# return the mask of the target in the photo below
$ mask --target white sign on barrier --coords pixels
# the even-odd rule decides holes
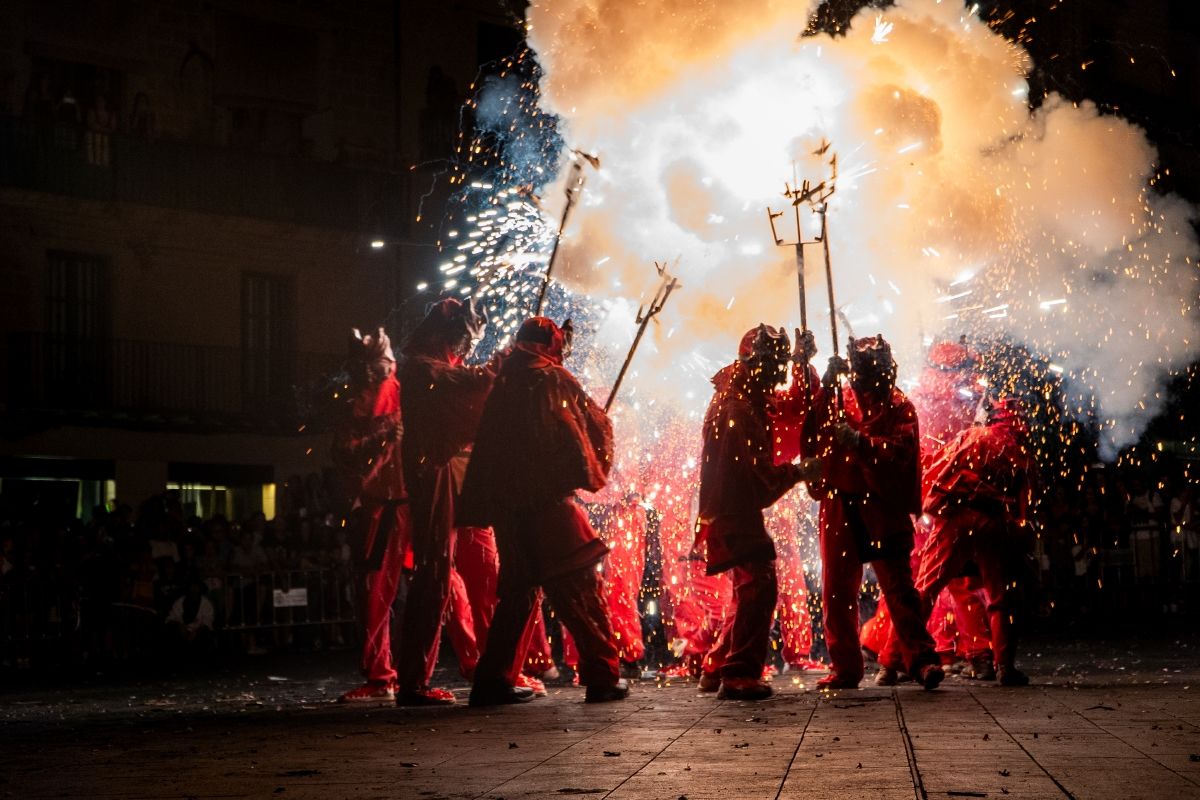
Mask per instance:
[[[305,607],[308,605],[307,592],[307,588],[293,588],[286,591],[279,589],[273,590],[273,604],[275,608],[300,607]]]

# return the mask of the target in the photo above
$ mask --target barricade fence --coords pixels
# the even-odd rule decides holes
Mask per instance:
[[[92,660],[123,660],[152,655],[163,647],[166,618],[177,596],[161,595],[157,604],[149,591],[132,598],[111,585],[99,587],[72,578],[55,576],[33,576],[14,579],[0,579],[0,668],[24,668],[75,664]],[[358,585],[354,571],[342,568],[315,568],[227,574],[205,578],[208,599],[213,607],[213,632],[225,650],[254,650],[262,644],[327,643],[350,646],[360,642],[357,623]]]

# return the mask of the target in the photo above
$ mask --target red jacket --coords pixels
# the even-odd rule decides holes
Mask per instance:
[[[356,495],[379,501],[402,500],[406,498],[405,483],[400,461],[400,450],[397,434],[404,432],[400,406],[400,386],[394,376],[389,376],[380,385],[364,388],[353,401],[349,418],[335,432],[333,447],[334,460],[356,479]]]
[[[1022,443],[1022,432],[1003,422],[994,422],[988,425],[971,427],[959,434],[940,454],[930,469],[930,488],[924,504],[925,511],[932,514],[948,514],[958,507],[965,506],[1016,522],[1023,522],[1027,515],[1033,488],[1033,462]]]
[[[820,389],[815,394],[815,407],[805,420],[803,446],[805,456],[825,456],[823,479],[810,485],[810,491],[816,499],[824,501],[836,495],[856,502],[866,534],[878,549],[909,551],[913,532],[912,516],[921,514],[921,473],[919,461],[919,427],[915,407],[898,388],[893,388],[890,396],[881,400],[870,396],[858,397],[848,384],[843,387],[844,421],[862,435],[856,447],[841,446],[833,437],[833,428],[839,420],[835,392]]]
[[[764,526],[762,510],[774,503],[800,480],[799,468],[789,463],[776,465],[767,411],[768,397],[756,397],[749,373],[741,362],[735,362],[717,373],[713,380],[715,391],[704,420],[700,476],[699,516],[696,533],[696,545],[707,545],[708,574],[716,574],[746,562],[774,560],[774,545]]]
[[[503,359],[492,393],[487,402],[459,502],[458,525],[494,526],[503,559],[520,559],[522,564],[506,566],[534,584],[597,562],[608,550],[571,498],[576,490],[597,491],[605,485],[613,456],[612,428],[606,413],[591,399],[571,373],[561,366],[561,357],[550,357],[537,345],[521,343]]]

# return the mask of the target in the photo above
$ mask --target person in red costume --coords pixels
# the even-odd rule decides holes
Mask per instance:
[[[804,424],[803,452],[824,457],[826,474],[809,490],[820,503],[819,527],[823,569],[823,598],[825,633],[832,671],[818,682],[820,688],[858,688],[865,668],[858,634],[859,612],[858,600],[863,563],[872,563],[894,624],[905,667],[927,689],[936,688],[944,677],[912,579],[910,560],[914,533],[913,516],[921,512],[918,419],[913,405],[895,385],[896,367],[889,345],[881,335],[850,341],[850,362],[833,355]],[[849,372],[849,384],[840,385],[840,375]]]
[[[922,473],[922,498],[928,492],[930,468],[937,455],[954,436],[971,425],[981,396],[981,388],[976,370],[977,356],[961,341],[936,341],[927,352],[926,364],[911,397],[920,421],[920,450]],[[987,625],[977,581],[971,575],[953,579],[937,598],[927,626],[943,664],[969,678],[990,680],[994,678]],[[877,654],[881,667],[876,679],[878,685],[894,685],[902,680],[902,659],[885,602],[880,602],[875,616],[864,625],[860,634],[863,645]],[[914,574],[918,567],[918,553],[928,534],[928,518],[923,516],[917,523],[911,562]]]
[[[495,377],[494,366],[468,366],[463,362],[486,323],[471,303],[451,298],[433,304],[404,346],[405,361],[401,373],[401,401],[408,429],[401,446],[404,474],[410,497],[414,566],[402,625],[396,703],[402,705],[452,704],[456,701],[452,692],[429,685],[437,660],[443,622],[451,596],[451,576],[456,548],[455,507],[462,478],[483,409]]]
[[[597,491],[605,485],[612,460],[612,429],[608,417],[561,364],[569,350],[571,331],[569,323],[561,328],[545,317],[534,317],[523,322],[511,351],[503,357],[494,388],[487,402],[464,483],[459,523],[494,527],[500,554],[499,600],[469,700],[475,706],[522,702],[531,696],[514,685],[509,677],[520,647],[533,626],[539,587],[545,592],[559,620],[573,636],[579,651],[579,675],[587,703],[618,700],[628,696],[629,686],[620,676],[618,652],[596,565],[608,552],[572,495],[578,490]]]
[[[762,324],[743,335],[735,362],[721,369],[713,378],[715,393],[704,418],[701,462],[699,515],[696,528],[696,548],[705,552],[708,574],[730,573],[733,586],[733,609],[712,652],[706,657],[706,672],[701,679],[701,690],[711,690],[717,673],[707,666],[719,666],[720,698],[761,701],[772,694],[771,687],[762,680],[778,593],[775,565],[776,550],[764,524],[763,512],[800,481],[818,477],[821,463],[813,458],[801,464],[775,464],[769,414],[774,389],[786,379],[791,350],[786,332]]]
[[[400,387],[395,375],[395,358],[388,338],[381,327],[374,335],[353,331],[350,347],[350,414],[334,433],[333,459],[358,485],[351,517],[354,538],[361,546],[362,567],[365,571],[364,638],[361,667],[366,683],[341,695],[340,702],[389,700],[394,698],[396,675],[392,661],[390,634],[391,610],[400,585],[403,569],[411,566],[409,511],[399,450],[403,427],[400,405]]]
[[[931,469],[931,486],[925,501],[925,512],[933,517],[933,527],[921,551],[916,585],[928,607],[951,579],[961,576],[969,562],[978,567],[984,594],[998,681],[1005,686],[1027,686],[1029,678],[1015,667],[1019,582],[1022,560],[1031,549],[1026,522],[1034,484],[1033,461],[1026,448],[1027,427],[1017,401],[1002,398],[987,410],[987,423],[964,430],[945,449]]]

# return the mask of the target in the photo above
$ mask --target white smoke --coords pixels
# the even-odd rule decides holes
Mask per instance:
[[[828,214],[837,302],[859,335],[882,332],[895,343],[902,370],[915,373],[924,336],[960,330],[1008,333],[1055,360],[1074,379],[1095,388],[1110,446],[1131,442],[1157,407],[1164,375],[1187,364],[1197,350],[1197,244],[1189,223],[1194,208],[1149,190],[1157,155],[1141,130],[1125,120],[1052,96],[1033,112],[1027,102],[1029,57],[952,0],[912,0],[858,14],[845,37],[800,37],[812,4],[694,0],[637,4],[616,0],[546,0],[530,7],[528,36],[544,67],[543,106],[562,116],[568,143],[601,156],[561,249],[558,277],[604,302],[609,314],[599,333],[606,349],[621,352],[633,334],[632,313],[657,283],[651,261],[676,259],[684,288],[672,298],[626,380],[632,397],[692,397],[692,407],[703,404],[712,368],[731,359],[741,332],[758,323],[798,325],[798,303],[792,250],[773,246],[765,208],[785,209],[784,181],[827,178],[829,157],[812,155],[824,139],[838,155],[839,180]],[[810,323],[830,352],[821,248],[806,248]],[[790,212],[776,222],[790,239],[794,226]],[[816,235],[819,222],[805,211],[806,236]]]

